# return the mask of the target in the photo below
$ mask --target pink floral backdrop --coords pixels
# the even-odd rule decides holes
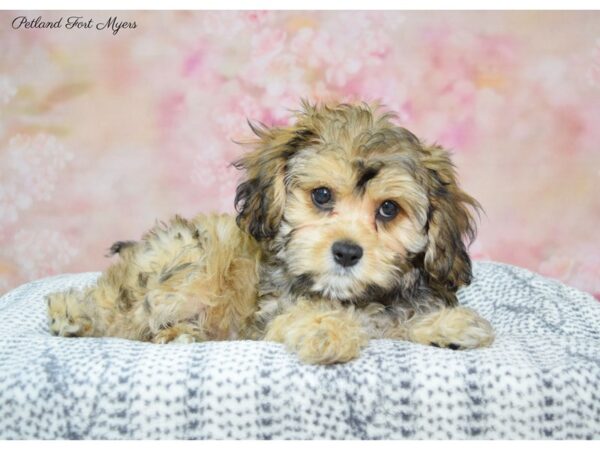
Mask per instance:
[[[249,135],[245,118],[284,125],[301,97],[313,100],[379,100],[399,114],[398,122],[429,142],[437,141],[454,151],[463,186],[484,205],[479,235],[471,250],[474,259],[490,259],[522,266],[600,296],[600,14],[595,12],[280,12],[6,12],[0,12],[0,292],[26,281],[58,273],[102,270],[111,262],[103,255],[114,240],[138,238],[154,221],[178,213],[188,216],[212,210],[231,212],[237,173],[227,165],[242,152],[232,141]],[[53,20],[75,14],[101,22],[112,16],[137,23],[136,29],[123,29],[115,35],[105,30],[11,29],[12,19],[19,15]]]

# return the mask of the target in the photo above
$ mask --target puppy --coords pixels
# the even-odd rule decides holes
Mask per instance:
[[[51,332],[61,336],[111,336],[159,343],[235,339],[262,339],[282,343],[305,363],[324,364],[351,361],[372,338],[398,339],[453,349],[471,349],[490,345],[494,339],[491,325],[474,311],[457,305],[456,290],[471,283],[471,263],[464,241],[474,239],[475,227],[472,212],[480,208],[477,202],[459,188],[449,155],[442,147],[425,145],[409,131],[391,124],[392,115],[363,104],[313,105],[304,102],[293,126],[278,128],[250,125],[257,138],[244,143],[251,150],[234,165],[245,172],[235,198],[237,217],[226,215],[200,215],[189,221],[178,216],[146,233],[139,242],[117,242],[110,250],[120,258],[92,286],[83,290],[55,293],[48,296]]]

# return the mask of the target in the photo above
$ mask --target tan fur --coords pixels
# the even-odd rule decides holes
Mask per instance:
[[[467,308],[457,307],[456,290],[471,282],[471,266],[464,239],[473,239],[475,231],[471,210],[479,204],[460,189],[448,153],[440,147],[423,145],[412,133],[391,123],[391,114],[379,114],[367,105],[304,105],[292,127],[278,128],[251,125],[258,139],[246,142],[251,149],[236,165],[245,175],[236,192],[237,217],[222,215],[199,216],[190,221],[177,217],[167,224],[156,226],[138,242],[118,242],[111,249],[120,259],[101,276],[96,285],[82,291],[51,294],[48,298],[52,332],[63,336],[113,336],[161,343],[246,338],[279,341],[306,362],[325,364],[348,361],[357,357],[370,338],[406,339],[428,345],[470,349],[491,344],[494,335],[489,323]],[[334,260],[332,247],[334,243],[349,242],[362,251],[359,262],[347,267]],[[332,195],[331,203],[320,207],[313,198],[314,189],[326,187]],[[385,201],[398,205],[398,214],[388,220],[377,213]]]
[[[158,225],[148,232],[139,243],[121,250],[120,259],[101,276],[97,285],[83,291],[51,294],[48,298],[52,332],[63,335],[92,336],[110,336],[167,343],[176,338],[175,329],[198,340],[244,338],[256,307],[256,289],[260,251],[254,240],[237,227],[233,217],[225,215],[199,216],[191,221],[176,217],[167,225]]]
[[[489,323],[472,310],[464,307],[457,307],[453,308],[444,308],[429,314],[416,317],[408,323],[409,334],[408,336],[411,341],[427,345],[433,344],[442,347],[456,346],[463,349],[471,349],[489,346],[493,341],[493,331]]]
[[[283,343],[291,351],[296,352],[303,361],[316,364],[328,364],[338,362],[346,362],[357,357],[361,349],[368,343],[368,336],[367,332],[353,308],[344,308],[337,304],[323,301],[315,302],[308,300],[301,300],[270,322],[266,330],[265,339]]]

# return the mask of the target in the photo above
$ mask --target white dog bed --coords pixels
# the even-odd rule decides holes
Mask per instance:
[[[160,345],[109,338],[64,338],[49,336],[44,296],[50,292],[93,283],[98,274],[63,275],[26,284],[0,298],[0,438],[173,438],[328,439],[515,438],[600,439],[600,303],[589,295],[519,268],[495,263],[475,263],[473,284],[459,293],[461,302],[479,311],[495,328],[498,336],[492,348],[470,351],[454,351],[389,340],[372,341],[357,361],[328,367],[303,365],[279,344],[247,341]]]

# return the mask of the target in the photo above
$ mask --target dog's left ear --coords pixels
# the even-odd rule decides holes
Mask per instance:
[[[428,218],[428,236],[429,242],[425,252],[424,261],[424,266],[433,283],[451,295],[448,300],[455,299],[454,293],[458,288],[471,282],[472,275],[471,268],[471,261],[467,251],[465,240],[469,243],[475,238],[476,225],[470,210],[478,211],[481,207],[476,200],[461,190],[456,181],[456,173],[447,151],[438,146],[423,147],[422,161],[428,173],[426,183],[429,189],[430,208]]]
[[[287,162],[295,153],[308,144],[315,138],[315,132],[305,127],[297,126],[286,128],[269,128],[263,125],[258,126],[249,122],[250,127],[258,139],[243,144],[253,147],[252,151],[234,163],[234,167],[245,171],[245,177],[236,189],[235,206],[238,213],[236,220],[240,228],[252,235],[257,240],[271,239],[276,234],[283,215],[286,197],[285,175]]]

